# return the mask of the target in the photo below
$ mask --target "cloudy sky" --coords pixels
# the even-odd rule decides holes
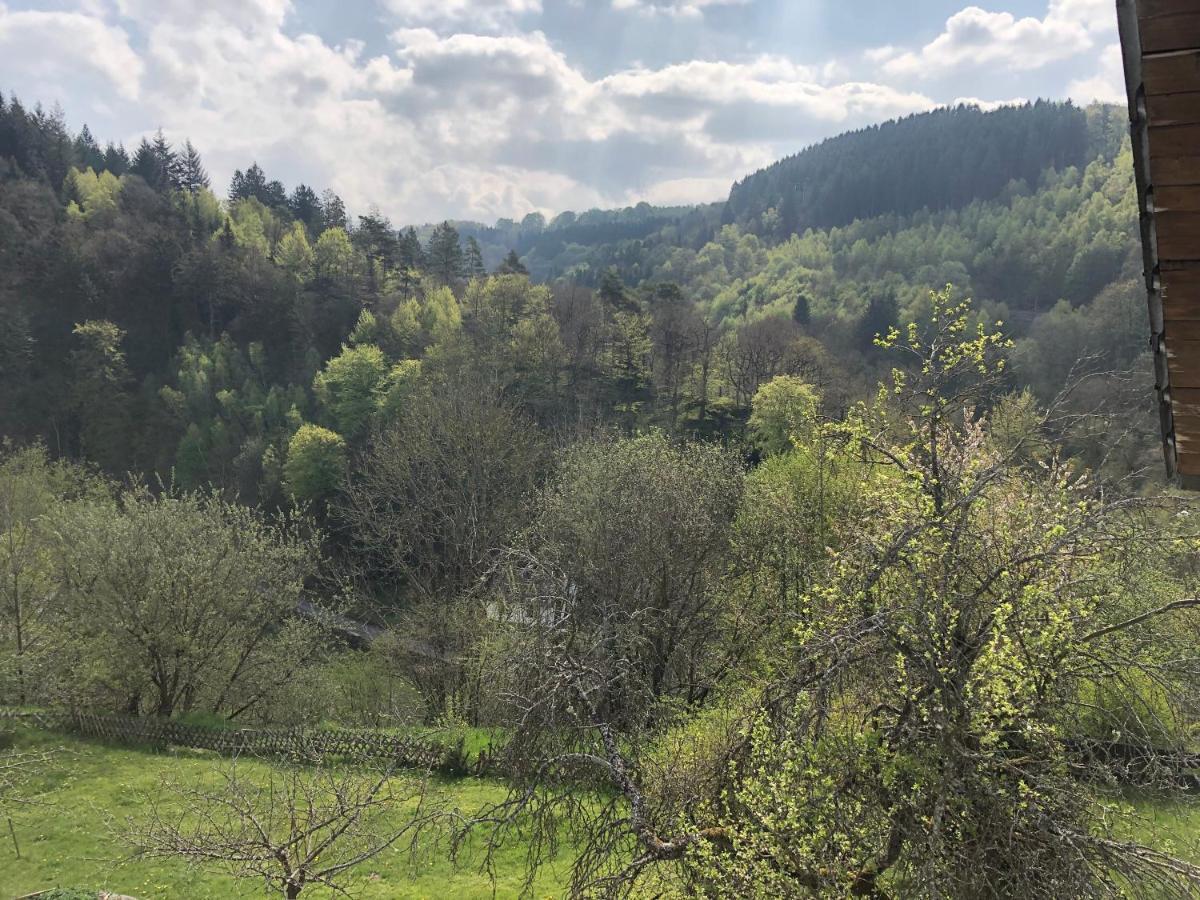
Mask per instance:
[[[719,199],[734,179],[827,135],[962,99],[988,104],[1038,97],[1120,100],[1122,92],[1113,0],[981,0],[982,6],[935,0],[261,0],[0,0],[0,90],[27,100],[61,104],[73,129],[86,121],[99,140],[120,139],[128,146],[160,127],[173,142],[189,136],[201,151],[220,191],[233,171],[255,160],[290,187],[299,181],[338,191],[354,213],[374,204],[399,223],[451,217],[491,220],[530,212]]]

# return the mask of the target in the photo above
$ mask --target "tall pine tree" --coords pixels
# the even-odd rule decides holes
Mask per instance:
[[[468,279],[480,279],[486,277],[487,273],[479,243],[474,236],[468,236],[464,259],[464,266],[465,274]]]
[[[181,153],[177,156],[173,172],[173,180],[177,189],[185,191],[190,193],[210,187],[210,180],[198,152],[191,142],[187,140]]]
[[[447,220],[434,228],[429,241],[427,251],[428,266],[430,273],[442,283],[448,285],[452,284],[462,276],[464,257],[457,229]]]

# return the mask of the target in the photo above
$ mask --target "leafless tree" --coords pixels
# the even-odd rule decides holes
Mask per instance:
[[[411,405],[398,422],[374,439],[335,512],[349,540],[357,581],[387,595],[380,598],[406,614],[393,655],[424,694],[429,718],[439,717],[464,686],[463,662],[480,630],[473,623],[483,608],[473,593],[499,548],[527,521],[527,498],[537,485],[549,454],[537,427],[523,415],[494,387],[479,382],[435,383]],[[456,697],[470,706],[469,698]]]
[[[280,762],[236,760],[217,769],[213,778],[185,784],[166,776],[155,790],[140,798],[145,813],[124,823],[122,833],[137,855],[154,858],[181,858],[196,866],[223,869],[238,878],[259,879],[286,898],[296,898],[308,886],[319,886],[346,897],[357,867],[392,847],[415,850],[419,836],[440,819],[442,812],[429,796],[427,778],[397,773],[393,767],[377,773],[334,767],[326,761],[307,767]]]
[[[62,751],[56,748],[20,749],[13,747],[3,748],[8,736],[0,732],[0,815],[3,819],[13,845],[14,853],[20,858],[20,850],[13,816],[19,809],[36,806],[45,801],[45,793],[35,787],[36,780],[49,774],[56,765]]]
[[[720,356],[722,374],[733,390],[735,404],[746,407],[760,386],[779,374],[797,375],[825,392],[829,378],[820,344],[805,335],[802,329],[791,318],[775,317],[759,319],[744,325],[723,340]]]

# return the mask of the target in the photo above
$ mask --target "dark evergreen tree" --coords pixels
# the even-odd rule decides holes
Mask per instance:
[[[170,191],[172,184],[170,163],[173,159],[169,146],[158,146],[158,138],[162,138],[161,131],[154,144],[143,138],[134,154],[130,168],[130,173],[139,176],[153,189],[160,192]]]
[[[457,230],[451,222],[445,221],[435,227],[430,237],[426,253],[430,273],[444,284],[452,284],[463,275],[464,256]]]
[[[609,267],[601,277],[597,292],[603,302],[612,310],[628,312],[636,309],[637,305],[635,300],[629,296],[619,274],[615,268]]]
[[[304,184],[299,184],[293,191],[288,201],[288,206],[293,217],[304,225],[312,238],[318,236],[325,227],[322,207],[320,199],[312,188]]]
[[[200,155],[190,140],[186,140],[182,151],[176,158],[173,179],[177,189],[189,192],[193,192],[210,187],[210,179],[203,165]]]
[[[399,249],[396,234],[389,220],[375,209],[370,215],[358,217],[358,226],[352,234],[352,242],[369,259],[375,260],[386,270],[391,270],[397,267],[399,256]]]
[[[256,161],[244,173],[237,169],[232,177],[228,196],[231,201],[255,198],[265,203],[265,197],[267,197],[267,182],[265,174]]]
[[[468,236],[464,258],[464,271],[467,278],[476,279],[486,277],[487,271],[484,263],[480,246],[475,236]]]
[[[131,163],[128,155],[122,146],[109,142],[106,146],[103,156],[103,167],[108,171],[118,177],[125,174],[129,171]]]
[[[496,270],[497,274],[503,275],[512,274],[529,275],[529,271],[522,262],[515,249],[508,252],[508,254]]]
[[[415,228],[409,226],[400,233],[398,245],[398,268],[399,285],[402,295],[411,296],[416,290],[420,283],[420,273],[426,269],[427,263],[426,257]]]
[[[279,180],[272,180],[266,184],[263,194],[259,198],[270,210],[284,214],[286,218],[291,216],[286,189]]]
[[[70,169],[78,164],[74,140],[69,134],[62,109],[56,105],[48,114],[39,105],[35,114],[36,129],[40,134],[42,168],[49,183],[57,191],[61,190]]]
[[[792,310],[792,320],[802,327],[807,327],[811,321],[810,302],[808,298],[804,293],[798,294]]]
[[[90,168],[94,171],[99,172],[104,168],[104,155],[85,123],[75,141],[75,150],[78,163],[81,168]]]
[[[874,342],[877,335],[886,335],[889,329],[897,324],[899,319],[898,307],[895,295],[890,291],[882,291],[872,296],[865,311],[856,328],[856,342],[859,348],[865,351],[874,350]]]
[[[419,271],[425,269],[427,262],[424,250],[415,229],[411,225],[401,232],[399,243],[399,265],[403,268],[411,269]]]

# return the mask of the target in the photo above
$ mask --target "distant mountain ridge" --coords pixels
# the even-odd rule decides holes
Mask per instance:
[[[579,264],[586,248],[606,248],[603,257],[620,256],[619,248],[629,242],[697,248],[712,240],[722,226],[730,224],[771,241],[812,229],[823,230],[883,216],[909,216],[922,210],[962,209],[973,202],[997,199],[1015,182],[1035,190],[1047,170],[1081,169],[1098,157],[1113,158],[1126,134],[1123,112],[1118,106],[1095,105],[1084,110],[1070,102],[1041,101],[987,111],[975,106],[946,107],[840,134],[803,149],[733,183],[726,201],[679,207],[655,207],[645,203],[627,209],[561,213],[549,222],[535,213],[518,222],[502,219],[493,226],[472,222],[455,222],[462,234],[476,237],[490,261],[513,249],[529,260],[532,272],[541,279],[563,274]]]
[[[831,228],[882,215],[907,215],[923,209],[961,208],[973,201],[994,199],[1013,181],[1023,181],[1033,188],[1044,170],[1084,166],[1090,159],[1088,118],[1085,111],[1069,103],[1041,102],[986,111],[965,105],[918,114],[836,136],[809,147],[735,183],[723,211],[723,221],[754,230],[771,208],[777,212],[782,233],[801,233],[808,228]]]

